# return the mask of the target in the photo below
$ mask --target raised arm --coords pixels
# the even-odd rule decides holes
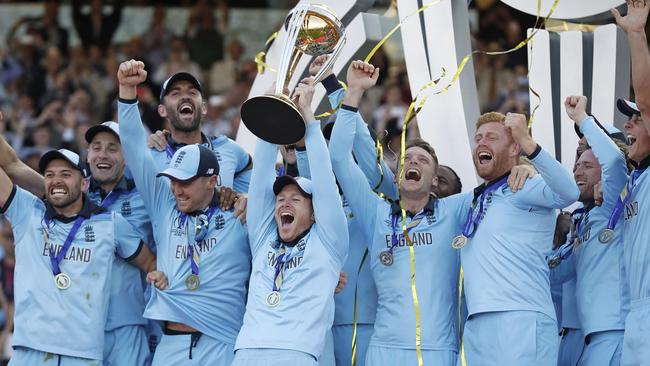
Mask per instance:
[[[27,190],[38,197],[44,196],[44,184],[43,177],[20,160],[19,160],[15,151],[1,135],[0,137],[0,166],[10,178],[14,182],[19,186]],[[0,122],[2,119],[2,115],[0,112]]]
[[[610,211],[614,207],[619,195],[627,181],[627,168],[626,159],[623,153],[606,133],[597,124],[593,117],[586,114],[587,97],[582,96],[574,96],[566,98],[565,107],[568,115],[574,121],[586,138],[588,143],[597,159],[601,167],[601,176],[603,199],[602,206],[607,207]]]
[[[358,165],[366,177],[371,187],[391,199],[398,199],[397,186],[394,181],[394,174],[382,158],[380,159],[381,171],[379,168],[375,143],[371,135],[368,127],[360,113],[356,112],[356,133],[354,137],[352,152]],[[333,109],[340,106],[345,95],[345,91],[333,73],[321,82],[327,91],[330,104]]]
[[[275,196],[272,187],[276,177],[275,164],[278,152],[277,146],[258,138],[253,157],[253,166],[248,193],[248,208],[246,217],[252,253],[255,253],[255,248],[259,245],[261,245],[260,238],[264,237],[264,231],[272,227],[271,223],[275,206]]]
[[[307,125],[305,137],[305,143],[311,176],[313,190],[312,201],[315,219],[315,224],[323,235],[323,242],[343,263],[347,257],[349,240],[345,215],[340,197],[330,162],[328,149],[321,131],[319,121],[315,118],[311,109],[311,103],[314,91],[313,79],[304,79],[297,87],[294,94],[297,99],[297,105]]]
[[[142,123],[138,107],[136,87],[146,80],[147,73],[144,69],[144,62],[131,60],[120,64],[117,76],[119,84],[118,119],[120,127],[120,137],[125,159],[140,193],[153,221],[156,215],[167,201],[165,198],[172,197],[167,180],[156,177],[158,171],[147,147],[145,130]]]
[[[650,2],[646,1],[627,1],[627,16],[621,16],[617,9],[611,9],[618,25],[626,32],[629,43],[631,55],[632,75],[633,88],[635,93],[636,103],[641,113],[646,129],[650,132],[650,56],[645,30],[646,23],[650,9]]]
[[[329,148],[334,172],[355,216],[359,219],[367,241],[372,239],[377,207],[381,200],[372,190],[362,171],[354,161],[351,153],[357,126],[356,120],[357,109],[363,93],[363,85],[375,85],[379,70],[372,67],[366,71],[365,64],[360,61],[354,61],[348,70],[348,81],[350,85],[341,108],[338,113],[337,120],[333,128]]]
[[[529,205],[545,208],[564,208],[574,203],[578,198],[579,194],[579,190],[573,178],[565,168],[556,160],[545,151],[534,141],[528,132],[527,123],[525,115],[509,113],[506,117],[505,124],[509,128],[516,143],[520,146],[522,153],[526,154],[543,179],[539,184],[531,189],[525,189],[517,193],[517,199],[514,201],[523,204],[526,208]]]

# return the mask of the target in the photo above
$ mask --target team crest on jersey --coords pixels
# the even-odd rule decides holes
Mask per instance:
[[[132,214],[132,210],[129,199],[125,201],[123,201],[121,207],[121,215],[124,216],[129,216]]]
[[[93,227],[91,225],[87,225],[84,229],[85,237],[85,241],[88,242],[94,242],[95,240],[95,235]]]
[[[300,252],[304,252],[306,246],[306,242],[304,238],[303,237],[296,245],[296,249]]]
[[[222,162],[222,158],[220,153],[216,151],[213,151],[218,161],[219,162],[221,163]]]
[[[182,218],[180,214],[176,217],[175,217],[172,223],[171,233],[175,236],[182,236],[184,235],[184,231],[182,227]]]
[[[426,218],[428,226],[429,225],[431,225],[437,221],[435,216],[431,211],[427,211]]]
[[[225,224],[225,219],[223,215],[219,214],[220,215],[215,215],[215,228],[216,230],[220,230],[224,228]]]

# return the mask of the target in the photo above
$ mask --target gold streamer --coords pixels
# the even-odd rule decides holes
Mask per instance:
[[[461,359],[461,366],[466,366],[464,347],[462,340],[462,330],[460,329],[462,322],[462,313],[461,308],[462,298],[463,286],[464,272],[461,264],[459,276],[458,294],[458,313],[459,335],[459,339]]]
[[[411,289],[413,300],[415,317],[416,333],[416,351],[418,362],[418,366],[423,366],[421,347],[421,323],[420,318],[419,303],[416,286],[415,260],[415,256],[413,244],[407,230],[406,221],[406,214],[401,197],[398,204],[400,204],[402,219],[402,229],[409,248],[410,260],[411,284]],[[411,103],[407,111],[402,128],[401,139],[401,149],[400,166],[398,182],[398,187],[401,186],[403,179],[406,133],[408,124],[422,108],[428,97],[424,97],[418,104],[417,102],[419,95],[423,92],[438,84],[441,79],[446,75],[446,71],[442,68],[442,74],[436,79],[429,82],[420,89]]]
[[[364,60],[365,62],[369,62],[369,61],[379,49],[401,26],[408,18],[421,12],[436,4],[440,3],[443,0],[435,0],[423,6],[412,13],[409,14],[405,17],[394,27],[389,31],[387,35],[382,38],[369,53]]]
[[[278,72],[269,66],[266,62],[266,52],[269,50],[272,43],[278,36],[278,32],[276,31],[269,37],[265,43],[265,49],[257,54],[254,58],[254,60],[257,65],[258,73],[263,74],[267,69],[273,72]]]
[[[362,269],[362,267],[368,255],[368,249],[366,249],[363,256],[358,268],[357,275],[357,281],[355,284],[354,305],[353,308],[353,332],[351,349],[352,351],[351,362],[351,366],[356,366],[356,351],[357,341],[356,343],[357,335],[357,315],[358,293],[358,286],[359,280],[358,282],[359,275]]]

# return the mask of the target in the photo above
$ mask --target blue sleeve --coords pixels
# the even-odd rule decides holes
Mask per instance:
[[[337,256],[343,265],[347,257],[349,248],[349,238],[346,217],[330,161],[328,148],[323,135],[318,121],[308,122],[305,138],[305,142],[312,179],[313,195],[312,202],[316,222],[315,224],[323,235],[323,242],[333,254]]]
[[[531,206],[542,208],[564,208],[576,202],[579,196],[579,190],[571,174],[556,160],[545,151],[538,147],[537,155],[530,159],[534,166],[540,174],[543,181],[533,178],[526,182],[524,189],[514,194],[514,203],[522,208],[527,209]]]
[[[375,143],[371,136],[367,126],[361,115],[357,111],[356,116],[356,131],[353,146],[353,153],[357,163],[366,177],[370,185],[374,190],[377,186],[377,191],[384,194],[388,198],[395,200],[399,198],[397,190],[397,186],[394,182],[394,175],[391,169],[385,163],[382,158],[379,163],[381,164],[381,172],[377,160],[377,153]]]
[[[246,169],[250,161],[250,157],[246,151],[235,142],[233,140],[224,137],[225,141],[217,147],[216,146],[218,156],[222,159],[219,159],[220,167],[220,174],[221,186],[232,188],[234,188],[235,177]]]
[[[233,191],[241,193],[247,193],[249,189],[251,176],[252,172],[252,169],[248,169],[236,174],[234,179],[233,186]],[[252,162],[252,157],[251,160]]]
[[[299,176],[306,178],[311,179],[311,172],[309,166],[308,154],[307,154],[306,150],[302,150],[296,149],[296,162]]]
[[[590,116],[581,123],[580,129],[586,138],[588,143],[601,166],[601,176],[603,195],[603,202],[602,207],[607,208],[608,212],[613,210],[619,195],[625,186],[627,181],[627,168],[625,156],[611,139],[595,122],[594,118]]]
[[[38,198],[29,192],[15,185],[14,185],[11,192],[4,205],[0,210],[0,213],[6,217],[14,228],[28,222],[30,216],[33,215],[33,211],[39,200]]]
[[[351,153],[356,127],[356,113],[342,108],[339,112],[337,119],[333,129],[329,147],[333,170],[348,202],[354,214],[360,221],[359,227],[362,228],[366,241],[370,242],[373,239],[377,208],[381,200],[373,191],[360,168],[354,161]]]
[[[136,257],[139,253],[143,244],[143,239],[134,226],[118,213],[113,213],[114,225],[114,231],[117,253],[120,257],[128,261]]]
[[[165,178],[156,178],[158,171],[146,143],[146,133],[140,117],[137,101],[129,104],[118,100],[118,117],[120,132],[120,138],[126,162],[130,169],[139,192],[148,211],[153,225],[160,215],[155,214],[162,211],[173,197],[171,193],[168,180]]]
[[[273,225],[275,205],[275,195],[272,187],[276,177],[275,164],[278,151],[277,146],[258,138],[253,157],[253,167],[248,194],[247,225],[251,252],[255,255],[257,248],[263,244],[262,241],[275,226]]]
[[[381,172],[377,163],[377,154],[374,141],[362,116],[357,111],[356,130],[352,150],[357,163],[363,172],[369,182],[371,189],[377,187],[377,191],[384,194],[388,198],[394,200],[399,198],[397,186],[394,182],[394,174],[382,158],[380,161],[381,167]],[[332,109],[338,108],[345,94],[345,91],[335,79],[336,84],[330,81],[326,83],[329,78],[322,81],[328,91],[328,96]],[[339,85],[338,89],[333,88],[334,85]]]

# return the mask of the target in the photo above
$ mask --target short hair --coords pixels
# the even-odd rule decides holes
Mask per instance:
[[[462,183],[460,178],[455,171],[455,170],[450,167],[446,165],[439,165],[438,169],[439,168],[445,168],[449,170],[451,172],[454,177],[456,188],[457,189],[454,189],[453,193],[461,193],[462,191]]]
[[[438,164],[438,159],[434,149],[430,144],[423,139],[421,138],[413,138],[406,143],[404,152],[405,151],[413,147],[417,147],[421,148],[427,152],[432,158],[436,168],[437,168]]]
[[[477,129],[481,126],[488,123],[495,122],[502,123],[503,125],[505,121],[505,117],[506,116],[501,113],[497,112],[489,112],[482,114],[478,119],[475,126]]]

